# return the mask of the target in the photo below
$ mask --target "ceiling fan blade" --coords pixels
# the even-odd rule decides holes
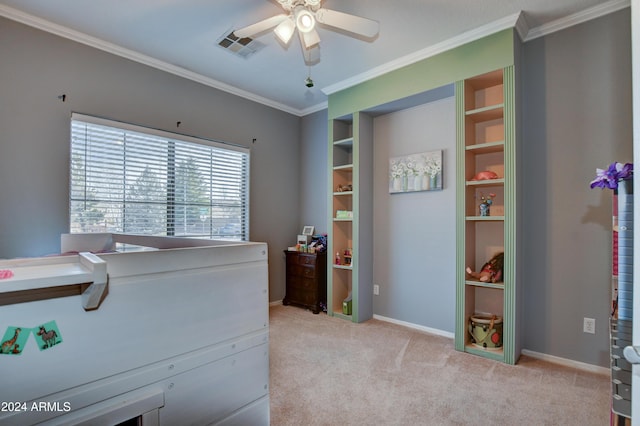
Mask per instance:
[[[364,37],[373,38],[379,33],[379,24],[377,21],[328,9],[321,8],[316,11],[315,16],[317,21],[323,24],[364,36]]]
[[[303,43],[305,49],[309,49],[316,45],[320,42],[320,40],[318,32],[314,29],[308,32],[300,32]]]
[[[234,31],[234,33],[238,38],[250,37],[263,32],[277,26],[279,24],[286,19],[287,19],[288,15],[284,14],[281,14],[274,16],[245,27]]]
[[[318,64],[320,61],[320,49],[319,45],[316,45],[310,49],[306,50],[304,55],[305,63],[306,65],[311,66]]]
[[[318,42],[309,48],[305,47],[304,35],[299,30],[298,32],[304,60],[305,64],[309,66],[315,65],[320,62],[320,47]]]
[[[295,24],[291,18],[287,18],[277,25],[274,32],[280,41],[281,41],[287,46],[296,29]]]

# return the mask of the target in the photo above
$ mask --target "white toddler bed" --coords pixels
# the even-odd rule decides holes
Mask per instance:
[[[243,243],[163,237],[148,237],[117,234],[74,234],[62,236],[62,256],[0,261],[0,315],[0,337],[3,343],[0,358],[0,425],[60,424],[113,425],[136,418],[144,425],[193,425],[218,424],[269,425],[268,290],[267,244],[261,243]],[[54,337],[48,341],[43,339],[47,334]]]

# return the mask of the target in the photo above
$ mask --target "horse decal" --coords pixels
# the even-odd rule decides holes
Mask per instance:
[[[47,331],[44,326],[40,326],[37,335],[41,337],[44,343],[42,349],[46,349],[51,347],[57,343],[56,338],[58,337],[56,331],[52,329]]]

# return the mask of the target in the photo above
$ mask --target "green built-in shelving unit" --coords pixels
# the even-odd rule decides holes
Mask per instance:
[[[343,318],[355,322],[362,322],[373,317],[373,194],[373,158],[372,119],[365,113],[357,112],[345,116],[330,120],[328,157],[331,168],[329,175],[330,198],[329,205],[328,243],[331,260],[328,264],[327,287],[327,311],[329,315]],[[340,262],[336,262],[336,254],[339,254]],[[343,306],[348,299],[348,308]]]
[[[517,201],[517,167],[516,102],[514,67],[513,65],[456,82],[457,148],[456,160],[457,178],[457,239],[456,322],[455,345],[456,349],[515,365],[520,354],[519,342],[518,309],[519,284],[517,265],[518,254],[517,235],[518,216]],[[480,271],[486,262],[499,253],[504,253],[503,275],[495,281],[484,282],[474,278],[465,272],[467,265],[474,271]],[[480,331],[474,339],[469,328],[472,318],[494,318],[495,338],[483,338],[488,334]],[[489,215],[482,215],[480,206],[483,199],[492,198]],[[475,177],[481,172],[493,172],[492,178],[479,180]],[[484,321],[473,324],[485,326]]]
[[[440,53],[355,85],[330,93],[328,98],[329,170],[328,234],[331,259],[348,247],[353,250],[352,264],[340,265],[328,261],[328,314],[360,323],[373,316],[373,237],[372,188],[373,118],[382,111],[398,110],[420,104],[425,95],[450,85],[455,84],[457,127],[456,181],[443,189],[457,192],[456,234],[450,236],[457,240],[456,267],[456,282],[442,284],[456,290],[455,323],[455,348],[511,364],[516,363],[520,353],[519,317],[521,300],[517,267],[519,256],[517,234],[519,207],[517,188],[516,88],[515,72],[520,41],[515,28],[509,28]],[[501,316],[503,320],[503,346],[492,351],[471,344],[467,328],[471,314],[485,311]],[[504,280],[498,283],[480,283],[467,279],[464,270],[467,265],[477,270],[495,251],[505,251]],[[478,216],[475,197],[481,192],[496,193],[490,217]],[[485,182],[471,181],[473,172],[494,166],[500,172],[498,178]],[[342,303],[351,292],[352,314],[343,314]],[[337,210],[352,211],[352,219],[337,218]],[[338,186],[351,181],[351,191],[338,190]],[[438,298],[435,294],[433,300],[425,301],[425,309]]]

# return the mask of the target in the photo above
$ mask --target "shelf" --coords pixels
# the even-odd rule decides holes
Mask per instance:
[[[348,270],[351,271],[353,270],[353,266],[351,265],[342,265],[334,264],[332,265],[334,269]]]
[[[489,282],[483,282],[476,280],[465,280],[465,285],[477,287],[481,287],[498,289],[503,290],[504,288],[504,282],[493,283]]]
[[[473,221],[477,222],[488,221],[503,221],[505,220],[505,216],[466,216],[465,219],[467,221]]]
[[[333,170],[336,171],[352,171],[353,169],[353,164],[343,164],[345,165],[334,166]]]
[[[465,345],[465,352],[483,356],[484,357],[492,359],[499,361],[504,361],[504,352],[503,348],[495,349],[485,349],[477,346],[471,343]]]
[[[489,142],[477,144],[469,145],[465,147],[466,151],[471,153],[478,154],[484,154],[502,152],[504,151],[504,141],[497,141],[493,142]]]
[[[334,192],[333,195],[336,196],[353,195],[353,191],[345,191],[341,192]]]
[[[350,137],[335,141],[333,143],[334,146],[345,147],[352,147],[353,143],[353,137]]]
[[[494,71],[471,78],[466,81],[467,85],[474,89],[476,91],[503,85],[503,73],[501,69],[499,69]]]
[[[465,113],[466,116],[476,122],[488,121],[503,118],[503,114],[504,104],[502,103],[500,104],[492,105],[488,106],[467,111]]]
[[[14,273],[12,277],[5,279],[0,287],[0,305],[6,305],[67,296],[81,295],[81,302],[84,309],[89,310],[97,309],[108,292],[108,282],[106,262],[94,254],[87,252],[82,252],[77,255],[52,257],[43,259],[16,260],[0,262],[0,269],[7,269]]]
[[[342,311],[334,311],[333,314],[333,316],[350,321],[352,321],[352,316],[343,314]]]
[[[469,186],[503,186],[505,181],[504,178],[500,178],[496,179],[490,179],[480,180],[472,181],[474,180],[466,181],[466,185]]]
[[[333,221],[336,222],[351,222],[354,220],[351,218],[347,219],[343,219],[333,218]]]

